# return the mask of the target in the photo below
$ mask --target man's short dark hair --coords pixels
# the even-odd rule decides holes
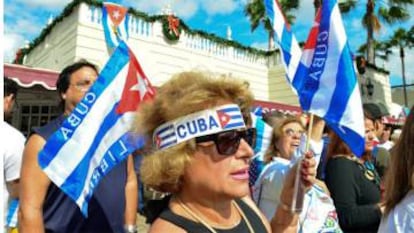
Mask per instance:
[[[8,96],[12,94],[13,94],[13,98],[16,98],[18,89],[18,84],[13,80],[6,77],[4,77],[4,97]]]
[[[380,103],[365,103],[364,102],[363,107],[364,112],[369,114],[372,119],[376,120],[380,120],[382,117],[390,115],[389,114],[389,113],[385,105],[384,105]],[[366,113],[365,115],[367,115]]]
[[[100,73],[98,71],[98,67],[84,59],[81,60],[70,65],[64,68],[59,75],[59,76],[56,83],[57,90],[59,94],[64,93],[66,92],[69,87],[70,83],[70,78],[73,73],[84,67],[89,67],[96,71],[96,73]]]

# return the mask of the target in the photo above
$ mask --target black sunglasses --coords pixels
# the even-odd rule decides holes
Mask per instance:
[[[238,149],[242,138],[254,149],[256,141],[256,128],[251,128],[242,131],[232,130],[218,133],[199,137],[196,138],[196,143],[206,142],[210,141],[214,141],[218,152],[222,155],[231,155],[235,153]]]

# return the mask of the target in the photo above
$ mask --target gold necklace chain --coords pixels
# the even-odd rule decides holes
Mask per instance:
[[[217,231],[215,230],[205,221],[198,215],[182,202],[180,198],[176,197],[175,197],[178,203],[188,214],[194,218],[204,226],[212,233],[217,233]],[[251,225],[249,220],[247,218],[244,213],[236,202],[232,201],[232,203],[236,208],[239,213],[242,217],[248,227],[250,233],[255,233]]]

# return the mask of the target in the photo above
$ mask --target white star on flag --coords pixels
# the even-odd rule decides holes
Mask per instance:
[[[113,12],[113,16],[116,20],[117,19],[120,17],[120,12],[117,10]]]
[[[130,90],[131,91],[138,91],[140,96],[140,100],[143,100],[146,93],[148,92],[147,85],[143,79],[139,76],[138,81],[138,83],[131,87]]]

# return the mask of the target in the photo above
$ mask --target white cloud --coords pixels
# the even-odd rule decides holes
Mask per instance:
[[[126,0],[124,0],[124,1],[124,5],[129,6],[139,11],[144,12],[151,14],[157,14],[161,13],[161,9],[171,3],[173,1],[167,0],[147,1]]]
[[[24,39],[21,35],[17,34],[5,34],[3,38],[4,58],[4,62],[6,62],[10,63],[15,57],[16,52],[19,47],[24,43]]]
[[[193,0],[180,0],[182,1],[177,1],[177,4],[173,6],[173,10],[177,13],[177,16],[184,19],[188,19],[192,17],[196,14],[199,9],[199,3]]]
[[[199,12],[199,11],[203,11],[207,13],[207,16],[213,16],[219,14],[229,14],[236,10],[238,6],[239,7],[243,7],[247,0],[238,1],[234,0],[221,0],[219,4],[218,4],[217,0],[170,0],[148,1],[144,1],[124,0],[124,4],[129,5],[136,9],[140,11],[145,12],[152,14],[160,14],[163,8],[164,8],[169,4],[175,14],[181,18],[185,19],[189,19]]]
[[[216,0],[203,0],[205,1],[200,1],[201,3],[201,8],[205,11],[206,11],[208,15],[225,14],[229,14],[233,12],[239,6],[237,2],[233,0],[220,0],[219,2]]]
[[[268,48],[268,42],[255,42],[251,44],[251,47],[257,48],[263,50],[267,50]]]
[[[50,9],[60,9],[62,8],[70,2],[72,1],[70,0],[14,0],[13,4],[17,3],[21,3],[27,6],[36,7],[38,7]]]

